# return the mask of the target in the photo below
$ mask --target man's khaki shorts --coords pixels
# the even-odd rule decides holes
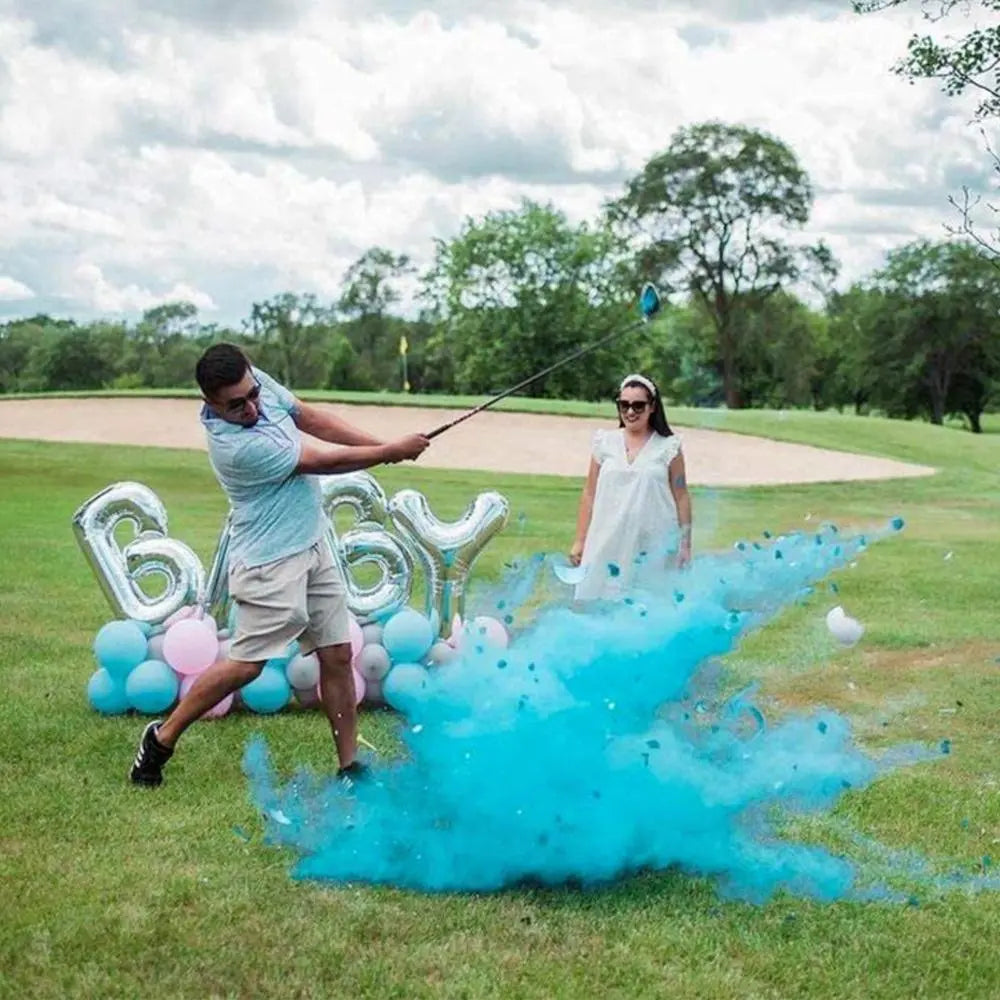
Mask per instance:
[[[349,642],[349,623],[345,583],[339,567],[333,557],[328,541],[325,537],[310,548],[294,555],[257,567],[234,566],[229,571],[229,589],[236,608],[234,637],[231,646],[231,659],[247,662],[255,662],[283,656],[292,641],[299,639],[302,654],[318,648]]]

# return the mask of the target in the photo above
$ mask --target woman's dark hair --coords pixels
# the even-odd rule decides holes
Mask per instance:
[[[667,420],[661,394],[655,382],[647,376],[643,377],[653,384],[655,390],[652,394],[650,401],[652,407],[649,425],[655,433],[665,437],[673,436],[673,432]],[[650,397],[650,391],[648,386],[637,380],[628,380],[620,387],[619,392],[625,388],[642,388]],[[619,427],[625,427],[624,421],[619,412]]]
[[[241,381],[250,367],[249,360],[240,348],[228,343],[218,343],[210,347],[203,353],[196,366],[195,375],[199,386],[205,397],[210,398],[216,395],[220,389],[235,385]]]

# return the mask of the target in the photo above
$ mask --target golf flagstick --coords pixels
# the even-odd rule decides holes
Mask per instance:
[[[658,292],[652,284],[647,283],[642,290],[639,302],[641,318],[624,328],[616,330],[523,380],[516,385],[493,397],[449,422],[434,429],[426,435],[430,440],[512,395],[539,379],[597,349],[614,339],[627,333],[648,322],[660,309],[660,300]]]

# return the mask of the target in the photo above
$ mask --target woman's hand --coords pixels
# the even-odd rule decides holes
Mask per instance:
[[[689,536],[685,536],[681,538],[678,554],[678,560],[677,562],[678,568],[684,568],[690,564],[692,557],[691,544],[691,540]]]
[[[581,563],[584,546],[584,542],[580,540],[576,540],[571,547],[569,554],[569,561],[574,567],[578,567]]]

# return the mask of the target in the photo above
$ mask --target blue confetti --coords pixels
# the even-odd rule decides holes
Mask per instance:
[[[876,760],[856,745],[848,719],[833,712],[790,712],[767,722],[751,690],[734,699],[715,665],[813,585],[857,556],[859,540],[842,535],[839,553],[804,534],[781,538],[785,559],[775,560],[772,548],[700,556],[685,571],[683,605],[676,601],[672,574],[639,593],[643,627],[636,627],[636,605],[602,601],[590,612],[573,606],[547,605],[529,591],[505,598],[527,621],[498,660],[477,646],[428,671],[425,688],[407,700],[400,756],[374,762],[371,781],[357,783],[346,796],[333,777],[279,781],[261,737],[252,740],[243,759],[253,803],[298,819],[268,834],[295,855],[294,877],[336,883],[383,884],[424,891],[492,892],[531,879],[539,883],[597,885],[634,872],[674,868],[712,878],[725,895],[760,903],[782,890],[822,901],[862,897],[857,866],[821,844],[798,842],[788,833],[787,818],[832,809],[849,790],[863,790],[888,770],[936,755],[906,747]]]

